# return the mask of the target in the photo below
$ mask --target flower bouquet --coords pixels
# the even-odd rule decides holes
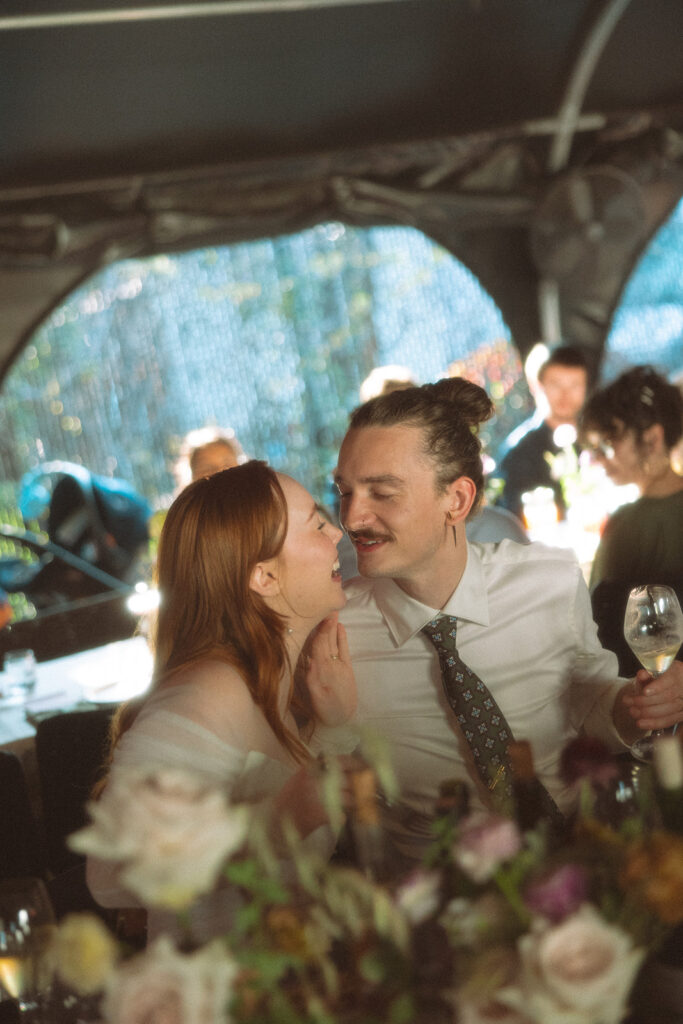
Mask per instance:
[[[641,768],[624,767],[591,741],[579,740],[564,751],[563,772],[577,786],[579,811],[562,841],[542,823],[523,831],[510,807],[507,814],[467,813],[465,802],[446,802],[435,815],[433,844],[423,865],[389,883],[375,864],[325,863],[289,827],[284,828],[284,848],[276,849],[257,811],[229,806],[220,793],[179,772],[134,773],[111,784],[92,810],[92,824],[72,838],[74,848],[117,861],[126,886],[146,905],[174,911],[177,924],[173,935],[161,935],[142,952],[127,954],[113,941],[97,918],[74,914],[61,923],[52,956],[59,983],[82,994],[100,993],[98,1018],[110,1024],[440,1024],[617,1024],[629,1013],[629,998],[642,964],[683,920],[683,837],[666,828],[657,809],[658,787]],[[222,888],[235,896],[224,931],[202,943],[193,929],[193,907]]]

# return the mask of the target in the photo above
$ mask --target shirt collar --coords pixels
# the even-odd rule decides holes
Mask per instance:
[[[466,567],[459,584],[442,609],[430,607],[412,598],[401,589],[394,580],[386,578],[376,580],[373,587],[375,600],[397,646],[401,646],[418,633],[423,626],[441,612],[485,626],[489,625],[489,610],[482,562],[478,553],[468,542]]]

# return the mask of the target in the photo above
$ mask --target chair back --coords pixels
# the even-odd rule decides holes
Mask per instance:
[[[0,880],[28,876],[45,877],[45,854],[42,836],[34,815],[24,772],[19,758],[10,752],[0,751],[0,827],[3,836],[0,842]]]
[[[659,579],[649,581],[628,581],[602,580],[591,593],[591,601],[594,620],[598,628],[598,635],[603,647],[616,653],[619,664],[619,674],[624,677],[631,677],[642,667],[626,642],[623,635],[625,611],[631,589],[646,583],[657,583],[669,586],[676,592],[679,601],[683,608],[683,580]],[[682,658],[683,645],[677,657]]]
[[[115,707],[108,705],[89,710],[60,713],[40,721],[37,726],[35,741],[43,814],[48,866],[56,875],[84,861],[83,857],[68,849],[65,841],[69,835],[86,824],[87,816],[85,809],[93,785],[106,756],[110,723]]]

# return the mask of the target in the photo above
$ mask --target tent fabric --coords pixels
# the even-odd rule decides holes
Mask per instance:
[[[642,195],[642,223],[582,278],[557,281],[559,330],[585,347],[598,362],[612,311],[641,250],[683,193],[683,5],[677,0],[364,0],[354,3],[263,0],[212,4],[71,0],[12,0],[0,15],[0,74],[4,100],[0,108],[0,380],[41,319],[77,284],[110,260],[293,232],[327,218],[358,224],[406,223],[426,231],[469,266],[498,303],[523,353],[547,328],[538,299],[543,270],[535,263],[530,237],[548,192],[560,178],[592,168],[617,169]],[[594,215],[591,238],[603,227]]]

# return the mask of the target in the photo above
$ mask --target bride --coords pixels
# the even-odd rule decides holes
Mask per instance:
[[[232,801],[264,804],[274,833],[285,816],[309,842],[323,843],[329,856],[335,843],[318,790],[314,758],[336,726],[346,722],[355,712],[356,692],[344,629],[336,614],[345,604],[336,545],[343,534],[322,515],[312,497],[299,483],[255,460],[194,482],[178,496],[168,512],[160,538],[157,565],[160,605],[153,634],[154,668],[151,686],[144,696],[121,707],[113,722],[109,768],[99,790],[117,773],[133,767],[182,768],[226,789]],[[135,899],[120,889],[113,864],[90,856],[87,881],[96,900],[104,906],[135,907]],[[225,890],[206,899],[196,911],[195,930],[204,938],[220,929],[227,898]],[[295,684],[295,668],[309,636],[311,657],[305,679]],[[148,937],[170,925],[160,913],[149,914]],[[324,683],[317,666],[324,666]]]

